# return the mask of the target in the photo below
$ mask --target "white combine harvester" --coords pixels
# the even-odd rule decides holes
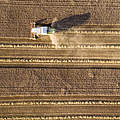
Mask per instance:
[[[37,24],[35,22],[31,24],[31,38],[35,40],[41,36],[42,35],[49,35],[55,33],[55,29],[51,27],[45,26],[37,26],[37,28],[35,24]]]

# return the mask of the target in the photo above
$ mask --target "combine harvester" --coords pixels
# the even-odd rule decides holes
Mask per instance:
[[[54,28],[50,26],[49,27],[47,26],[39,26],[41,25],[38,26],[37,27],[35,22],[31,24],[31,37],[34,41],[35,40],[41,36],[42,35],[50,35],[54,33],[55,33],[55,28]]]

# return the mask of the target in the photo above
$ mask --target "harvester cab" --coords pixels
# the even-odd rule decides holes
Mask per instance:
[[[41,36],[44,35],[49,35],[55,33],[55,29],[51,27],[45,26],[36,26],[36,23],[35,22],[31,24],[31,38],[35,40]]]

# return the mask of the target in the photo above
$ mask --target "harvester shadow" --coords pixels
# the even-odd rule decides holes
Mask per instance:
[[[65,29],[65,31],[73,27],[78,26],[79,26],[86,23],[87,21],[91,16],[91,15],[88,11],[88,13],[76,15],[70,16],[55,22],[46,24],[41,22],[48,20],[46,19],[48,18],[44,19],[41,20],[37,21],[36,22],[36,27],[38,25],[42,26],[46,26],[55,28],[56,30],[56,32],[64,31]]]

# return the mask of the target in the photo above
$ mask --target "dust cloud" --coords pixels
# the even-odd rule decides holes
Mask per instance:
[[[66,49],[63,54],[65,54],[66,57],[70,57],[79,56],[79,57],[88,56],[89,53],[85,51],[84,52],[84,48],[79,49],[76,47],[82,44],[84,44],[84,37],[79,34],[66,34],[62,33],[60,34],[54,33],[56,34],[52,34],[51,33],[50,38],[52,42],[52,45],[53,43],[56,47],[56,49],[69,48],[71,49],[68,50]]]
[[[52,42],[53,45],[54,43],[57,49],[60,45],[65,45],[69,46],[70,45],[74,45],[81,44],[83,40],[81,35],[79,34],[69,34],[65,33],[67,34],[63,33],[55,33],[53,34],[52,35],[51,33],[50,38]]]

